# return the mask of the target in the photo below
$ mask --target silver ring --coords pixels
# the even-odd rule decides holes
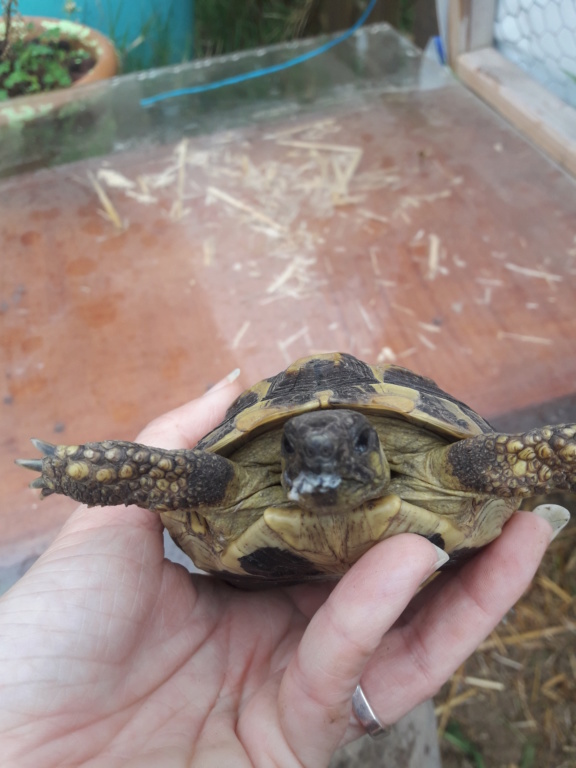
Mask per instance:
[[[369,735],[374,739],[379,739],[387,735],[387,730],[383,725],[375,714],[368,701],[359,683],[352,697],[352,704],[354,713],[357,719]]]

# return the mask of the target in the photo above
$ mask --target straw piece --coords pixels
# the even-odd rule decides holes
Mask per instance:
[[[546,640],[562,634],[576,632],[576,624],[569,623],[563,626],[548,627],[541,629],[526,632],[508,637],[501,638],[501,642],[506,646],[511,646],[520,645],[533,640],[538,640],[542,639]],[[492,640],[488,640],[481,644],[478,650],[482,651],[491,650],[497,644]]]
[[[539,575],[536,579],[537,583],[541,585],[545,589],[551,592],[560,598],[564,602],[567,604],[571,604],[574,598],[568,593],[545,575]]]
[[[314,347],[310,338],[308,326],[304,326],[297,332],[286,339],[277,341],[277,346],[286,362],[287,363],[291,362],[292,359],[292,355],[288,354],[288,348],[297,341],[304,339],[308,345],[309,349]]]
[[[477,696],[478,692],[474,688],[470,688],[450,700],[450,701],[435,707],[434,711],[437,716],[443,715],[447,709],[451,712],[456,707],[468,700]]]
[[[417,336],[418,338],[424,346],[433,351],[437,348],[435,344],[425,336],[422,334],[418,333]]]
[[[542,686],[542,690],[549,689],[554,687],[562,683],[566,683],[566,676],[564,673],[560,673],[547,680]]]
[[[122,174],[112,169],[102,168],[97,171],[97,178],[102,181],[108,186],[112,188],[123,189],[132,189],[136,186],[135,182],[129,179]]]
[[[282,146],[320,151],[338,152],[342,152],[358,154],[358,153],[362,154],[362,148],[355,146],[350,146],[326,143],[304,141],[292,140],[279,140],[277,143]]]
[[[94,175],[90,172],[87,173],[88,177],[103,207],[103,216],[110,221],[117,230],[121,231],[125,229],[125,224],[113,204],[111,200],[103,188]]]
[[[502,642],[498,633],[495,628],[490,635],[490,637],[495,644],[495,646],[503,657],[507,655],[506,647]]]
[[[548,338],[534,336],[515,333],[502,331],[497,331],[497,340],[510,339],[524,343],[528,343],[544,345],[550,345],[553,343],[552,339]]]
[[[438,740],[441,741],[452,711],[452,702],[456,700],[456,692],[462,680],[465,667],[465,663],[455,672],[452,678],[449,691],[439,723],[437,731],[438,735]]]
[[[335,122],[334,118],[328,118],[308,123],[302,124],[278,131],[270,133],[264,135],[263,139],[270,140],[281,139],[287,136],[290,136],[296,133],[302,133],[311,130],[326,129],[324,128],[335,126]]]
[[[183,139],[177,146],[175,150],[178,172],[177,179],[176,198],[173,202],[170,212],[170,218],[174,221],[178,221],[182,219],[186,213],[183,204],[184,190],[186,175],[186,167],[187,157],[188,139]]]
[[[500,654],[494,651],[491,655],[491,658],[503,665],[515,670],[520,671],[524,669],[524,665],[521,663]]]
[[[428,268],[426,276],[427,280],[434,280],[438,273],[440,258],[440,239],[437,235],[432,233],[429,237]]]
[[[287,228],[275,221],[265,214],[258,210],[254,207],[244,202],[213,186],[209,186],[206,191],[208,198],[212,197],[220,200],[237,209],[249,214],[254,218],[266,224],[279,232],[286,232]]]
[[[487,680],[480,678],[469,676],[463,677],[463,682],[469,685],[489,690],[501,691],[505,690],[505,686],[502,682],[491,680]]]
[[[247,320],[241,327],[234,338],[231,344],[231,349],[237,349],[239,346],[241,341],[251,325],[251,321]]]
[[[559,282],[563,280],[562,276],[535,269],[524,267],[511,263],[504,264],[505,268],[516,273],[524,275],[524,276],[548,280],[546,281]]]
[[[369,331],[373,332],[375,329],[374,325],[370,317],[365,309],[362,305],[358,305],[359,311]]]
[[[442,328],[438,325],[436,325],[431,323],[419,322],[419,326],[425,330],[429,332],[436,333],[440,333]]]

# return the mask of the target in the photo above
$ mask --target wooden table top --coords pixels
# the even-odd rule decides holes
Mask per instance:
[[[53,497],[42,502],[26,486],[30,475],[12,464],[15,457],[32,455],[29,437],[72,443],[106,438],[131,438],[151,418],[194,397],[238,365],[246,387],[302,355],[329,350],[348,351],[368,361],[397,362],[429,376],[488,418],[573,395],[576,389],[576,185],[463,88],[451,86],[439,90],[374,96],[362,109],[341,106],[318,113],[121,154],[9,179],[0,184],[0,353],[2,361],[2,429],[0,445],[0,532],[5,554],[23,540],[45,540],[70,512],[73,503]]]

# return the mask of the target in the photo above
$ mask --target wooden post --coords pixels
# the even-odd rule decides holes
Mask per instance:
[[[497,0],[452,0],[449,9],[448,56],[452,67],[459,54],[491,46],[493,41],[493,29]]]
[[[548,91],[520,68],[507,59],[493,47],[493,32],[496,9],[496,0],[451,0],[449,9],[448,50],[448,59],[452,68],[461,80],[559,164],[576,175],[576,110]]]

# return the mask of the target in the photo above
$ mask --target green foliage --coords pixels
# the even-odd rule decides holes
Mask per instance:
[[[534,768],[536,761],[536,750],[535,745],[529,742],[523,745],[522,753],[519,765],[519,768]]]
[[[399,28],[403,33],[410,34],[412,31],[414,23],[414,4],[415,0],[402,0],[400,10],[400,23]]]
[[[464,754],[475,768],[486,768],[486,764],[480,751],[476,745],[465,736],[459,724],[455,721],[450,721],[442,737],[455,748]]]
[[[196,0],[195,9],[195,54],[199,57],[217,55],[233,51],[274,44],[294,38],[298,33],[310,9],[311,0]]]
[[[59,89],[70,86],[75,78],[87,69],[92,61],[90,53],[82,48],[74,46],[73,42],[61,38],[60,30],[56,27],[44,31],[32,38],[33,25],[27,25],[24,33],[16,34],[13,23],[14,3],[3,3],[5,36],[0,41],[0,102],[12,97]]]
[[[317,8],[319,0],[195,0],[195,56],[200,57],[217,55],[240,50],[275,44],[315,33],[307,28],[309,20]],[[413,25],[413,7],[415,0],[400,0],[399,17],[400,30],[409,34]],[[354,4],[358,15],[366,8],[368,0],[355,0]]]

